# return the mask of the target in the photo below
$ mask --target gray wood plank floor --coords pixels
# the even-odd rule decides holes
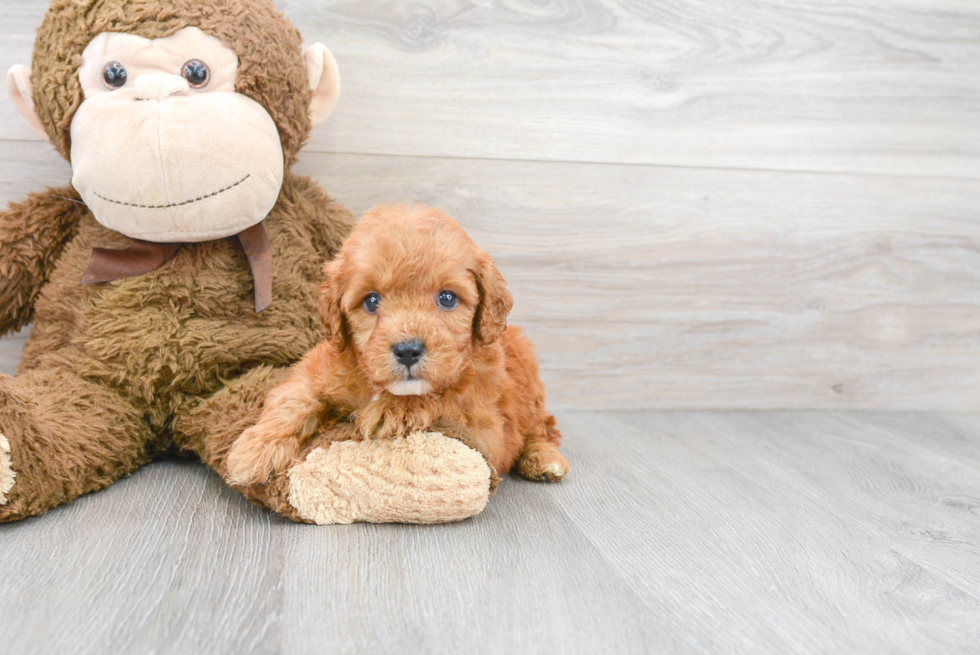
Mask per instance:
[[[508,478],[483,514],[462,523],[434,527],[358,525],[328,528],[296,525],[248,504],[196,462],[171,461],[152,464],[114,486],[35,519],[0,528],[0,623],[5,653],[456,653],[556,652],[589,653],[980,653],[980,416],[904,413],[734,412],[564,413],[559,415],[574,473],[554,487]]]

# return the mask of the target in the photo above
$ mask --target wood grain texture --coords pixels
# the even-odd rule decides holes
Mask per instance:
[[[6,655],[30,653],[405,653],[773,653],[976,653],[980,637],[980,517],[980,417],[904,413],[736,412],[564,413],[558,415],[573,472],[562,484],[549,486],[508,478],[485,512],[463,523],[440,526],[310,526],[293,524],[249,505],[194,462],[164,462],[38,519],[0,527],[0,622]]]
[[[858,407],[980,410],[980,224],[975,209],[980,203],[980,185],[972,181],[769,173],[543,163],[309,155],[299,165],[358,212],[379,201],[412,198],[439,205],[458,218],[497,260],[517,300],[511,320],[525,327],[536,342],[552,403],[567,408]]]
[[[344,92],[335,117],[310,143],[313,151],[660,164],[669,165],[980,177],[980,77],[975,73],[980,54],[980,5],[959,0],[854,1],[842,4],[776,0],[730,3],[707,0],[636,1],[576,0],[482,2],[427,0],[413,3],[305,0],[280,0],[279,4],[311,42],[323,41],[335,52],[341,67]],[[46,4],[44,0],[7,0],[0,9],[0,67],[28,62],[32,35]],[[34,139],[7,103],[0,104],[0,139]]]
[[[382,200],[413,199],[436,204],[458,218],[496,259],[517,299],[512,321],[525,327],[536,343],[552,405],[559,408],[770,408],[793,407],[905,409],[980,411],[980,219],[980,183],[972,180],[762,172],[304,153],[297,171],[311,175],[357,213]],[[44,144],[18,143],[16,157],[0,160],[0,203],[16,197],[16,189],[64,182],[69,173]]]
[[[980,588],[970,581],[977,569],[965,555],[976,548],[976,503],[980,489],[980,469],[970,478],[947,481],[944,468],[958,467],[954,458],[933,456],[920,465],[904,466],[929,449],[929,439],[920,434],[915,447],[869,444],[864,432],[876,429],[875,418],[825,413],[665,413],[661,414],[577,415],[563,425],[577,434],[576,471],[585,476],[566,508],[573,520],[632,582],[637,593],[676,619],[678,629],[700,624],[687,637],[707,652],[972,652],[977,643]],[[970,535],[962,543],[917,534],[919,519]],[[929,520],[940,498],[952,493],[969,500]],[[898,419],[927,429],[942,423],[937,418],[904,414]],[[963,439],[976,442],[979,428],[975,419]],[[863,492],[857,502],[847,497],[857,486]],[[840,448],[854,442],[868,444],[863,448]]]
[[[48,515],[45,519],[0,526],[3,561],[1,611],[5,653],[99,653],[279,652],[281,597],[275,592],[281,577],[285,521],[270,513],[257,512],[241,497],[221,487],[218,479],[198,464],[172,462],[146,469],[102,493],[89,495]]]

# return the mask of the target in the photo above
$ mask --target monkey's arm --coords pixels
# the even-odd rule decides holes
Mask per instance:
[[[20,202],[11,203],[6,210],[0,212],[0,336],[19,329],[31,320],[36,300],[41,289],[48,279],[65,245],[76,232],[79,222],[87,210],[72,187],[65,187],[32,194]]]

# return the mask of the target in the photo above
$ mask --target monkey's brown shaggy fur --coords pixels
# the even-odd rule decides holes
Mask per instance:
[[[430,207],[376,207],[360,221],[334,261],[325,266],[320,311],[329,337],[295,365],[289,379],[270,393],[260,419],[234,443],[228,457],[229,478],[240,483],[258,483],[288,467],[325,418],[353,415],[362,438],[386,439],[430,428],[438,420],[448,420],[473,430],[473,439],[497,472],[506,473],[518,462],[521,474],[533,480],[560,480],[569,467],[557,448],[561,436],[545,406],[545,395],[532,347],[519,328],[505,324],[512,301],[501,274],[491,260],[453,219]],[[398,360],[398,347],[414,349],[410,358]],[[366,308],[366,297],[378,300],[375,309]],[[440,306],[438,299],[446,293],[449,306]]]
[[[336,250],[352,224],[351,215],[310,180],[287,173],[278,201],[265,223],[274,251],[274,304],[259,315],[253,310],[253,281],[245,255],[234,238],[184,245],[173,259],[151,274],[104,284],[81,285],[79,281],[96,247],[123,248],[130,240],[98,224],[71,186],[35,194],[0,213],[0,335],[35,322],[16,378],[0,376],[0,449],[15,477],[0,492],[0,522],[40,514],[83,493],[104,487],[163,452],[196,455],[221,473],[227,446],[257,417],[265,392],[283,379],[287,367],[315,344],[323,333],[315,311],[320,262]],[[190,24],[222,39],[240,55],[238,90],[266,107],[278,126],[288,168],[310,130],[310,90],[302,60],[299,34],[269,2],[230,0],[203,2],[192,0],[109,2],[101,0],[54,0],[38,32],[33,64],[34,104],[53,143],[67,159],[70,151],[69,126],[82,97],[76,73],[85,44],[102,30],[162,38]],[[251,491],[251,498],[296,519],[276,484]]]

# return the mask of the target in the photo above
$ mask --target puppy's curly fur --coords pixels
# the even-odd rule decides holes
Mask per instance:
[[[260,421],[238,438],[227,457],[231,480],[240,484],[257,483],[285,470],[323,423],[351,415],[362,438],[393,438],[429,428],[440,419],[467,426],[495,472],[505,473],[518,463],[520,473],[528,479],[558,481],[567,473],[568,463],[558,450],[560,433],[545,407],[545,393],[531,345],[518,328],[505,324],[513,300],[497,267],[453,219],[430,207],[383,206],[372,209],[355,228],[336,258],[324,267],[325,280],[321,288],[320,311],[327,339],[296,364],[289,379],[268,394]],[[395,346],[414,342],[418,360],[399,358]]]

